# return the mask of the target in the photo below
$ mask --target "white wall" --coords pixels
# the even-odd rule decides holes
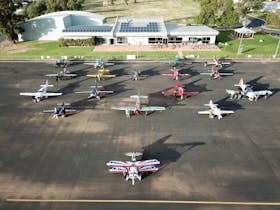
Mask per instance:
[[[145,45],[149,44],[148,41],[148,37],[127,37],[127,40],[128,44],[134,45],[139,44]]]
[[[43,19],[37,19],[24,23],[24,27],[25,31],[21,34],[21,39],[24,40],[56,40],[60,38],[61,36],[61,32],[64,27],[64,24],[62,18],[58,19],[50,18],[45,18]]]

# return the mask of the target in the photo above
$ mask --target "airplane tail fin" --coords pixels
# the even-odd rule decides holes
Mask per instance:
[[[132,162],[133,161],[136,161],[136,157],[139,156],[140,156],[144,153],[138,152],[129,152],[124,155],[131,157]]]
[[[48,87],[53,87],[53,85],[48,84],[48,80],[47,79],[44,85],[40,85],[40,86],[45,88]]]
[[[210,100],[208,104],[204,104],[204,105],[209,107],[218,106],[218,104],[214,104],[212,100]]]

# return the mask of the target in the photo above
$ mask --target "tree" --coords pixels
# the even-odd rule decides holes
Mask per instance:
[[[219,21],[219,25],[224,26],[226,28],[233,28],[234,25],[238,23],[239,17],[237,13],[235,12],[233,2],[232,0],[226,0],[224,3],[225,8],[221,16],[220,17]]]
[[[1,0],[0,3],[0,20],[1,18],[0,25],[0,32],[4,33],[6,35],[7,39],[12,41],[15,43],[18,38],[18,34],[20,31],[19,26],[18,28],[18,23],[23,20],[23,17],[15,13],[17,9],[21,7],[22,6],[19,0]]]
[[[69,0],[67,4],[67,9],[72,10],[81,10],[82,8],[81,0]]]
[[[277,10],[275,11],[277,12],[271,12],[267,14],[267,18],[266,18],[268,22],[275,26],[280,27],[280,9],[279,9]]]
[[[27,12],[26,12],[29,18],[31,18],[39,16],[46,13],[47,9],[47,3],[44,1],[37,1],[33,3],[27,8],[26,9]]]
[[[244,16],[252,10],[257,10],[263,8],[264,4],[264,0],[242,0],[237,4],[238,8],[237,6],[239,12],[241,16]]]
[[[217,12],[217,0],[201,0],[200,3],[200,14],[196,17],[196,21],[201,24],[209,25],[214,25],[216,22],[216,17],[215,13]]]

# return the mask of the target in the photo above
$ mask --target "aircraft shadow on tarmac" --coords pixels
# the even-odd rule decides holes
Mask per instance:
[[[219,100],[213,102],[216,104],[218,104],[220,109],[225,110],[223,109],[227,110],[231,110],[235,111],[244,109],[242,105],[238,104],[236,100],[227,100],[231,97],[229,96],[227,96]]]
[[[204,142],[197,142],[177,143],[164,143],[173,135],[169,134],[159,139],[153,143],[149,145],[143,147],[143,153],[142,158],[143,160],[156,158],[157,159],[161,162],[160,169],[161,170],[167,166],[171,163],[176,162],[184,153],[189,151],[196,147],[197,146],[203,145],[206,143]],[[146,174],[147,177],[150,174]]]
[[[71,93],[70,94],[74,93],[74,92],[76,88],[81,86],[80,84],[85,81],[89,79],[90,78],[85,78],[83,79],[78,81],[72,82],[72,81],[70,82],[66,85],[62,84],[65,86],[56,91],[58,92],[62,92],[64,96],[65,95],[67,94]]]
[[[113,95],[116,95],[122,93],[126,91],[131,90],[130,88],[125,88],[126,85],[123,83],[127,80],[124,80],[116,82],[106,85],[106,90],[112,90],[114,91]]]

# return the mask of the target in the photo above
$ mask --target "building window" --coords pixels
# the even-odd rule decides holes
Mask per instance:
[[[150,44],[157,43],[162,43],[163,41],[163,39],[161,38],[149,38],[148,41]]]
[[[119,37],[121,38],[117,38],[117,43],[120,44],[127,44],[127,39],[124,37]]]
[[[210,37],[203,37],[202,39],[202,43],[206,43],[206,44],[210,43]]]
[[[168,39],[168,43],[182,43],[182,37],[169,37]]]

